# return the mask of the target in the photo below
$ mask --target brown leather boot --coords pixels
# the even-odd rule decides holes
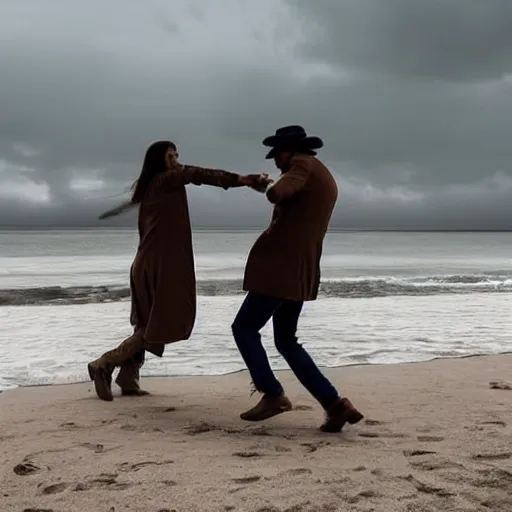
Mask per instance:
[[[327,410],[327,418],[323,425],[319,428],[324,432],[329,433],[337,433],[341,431],[345,423],[355,424],[362,420],[364,417],[353,405],[348,398],[340,398],[336,403]]]
[[[115,381],[117,385],[121,388],[121,392],[122,396],[144,396],[150,394],[146,391],[141,389],[139,385],[140,372],[139,367],[135,362],[129,362],[122,365],[118,375]]]
[[[254,421],[252,422],[262,421],[291,410],[292,408],[292,403],[284,394],[279,396],[272,396],[264,395],[256,406],[245,412],[240,415],[241,419],[247,421]]]
[[[143,330],[138,330],[129,337],[124,340],[119,346],[105,353],[98,359],[88,364],[88,369],[91,380],[94,380],[96,392],[99,398],[106,401],[112,401],[113,397],[111,389],[112,375],[115,368],[132,361],[135,355],[141,351],[144,345]]]
[[[94,381],[95,389],[97,396],[101,399],[107,401],[112,401],[113,397],[111,389],[112,373],[114,368],[105,363],[104,356],[88,364],[88,370],[91,380]]]

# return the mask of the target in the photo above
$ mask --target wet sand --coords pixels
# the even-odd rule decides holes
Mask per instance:
[[[360,424],[346,427],[341,435],[319,433],[322,411],[287,371],[278,373],[296,409],[261,424],[245,424],[237,415],[257,401],[257,396],[250,397],[249,376],[245,373],[219,377],[145,379],[142,383],[153,395],[136,398],[118,397],[111,404],[97,400],[91,384],[16,389],[0,393],[0,511],[104,512],[223,511],[262,512],[318,512],[353,511],[375,512],[510,511],[512,492],[512,354],[402,365],[352,367],[328,370],[328,375],[366,416]]]

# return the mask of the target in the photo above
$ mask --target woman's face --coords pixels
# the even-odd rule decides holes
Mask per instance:
[[[179,154],[177,150],[177,149],[171,147],[170,146],[165,155],[166,165],[168,169],[172,169],[175,168],[178,163]]]

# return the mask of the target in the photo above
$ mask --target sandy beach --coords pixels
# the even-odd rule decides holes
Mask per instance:
[[[401,365],[347,367],[327,371],[331,378],[366,416],[360,424],[347,427],[341,435],[326,435],[318,431],[323,412],[287,371],[279,374],[296,409],[262,424],[244,424],[237,415],[258,399],[250,396],[249,376],[245,373],[219,377],[144,379],[143,384],[153,395],[139,398],[117,398],[110,404],[96,398],[91,384],[16,389],[0,393],[1,511],[105,512],[137,511],[144,512],[242,511],[255,512],[415,511],[420,512],[510,510],[512,499],[512,389],[512,354]]]

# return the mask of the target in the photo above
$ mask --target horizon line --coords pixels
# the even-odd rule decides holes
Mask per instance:
[[[477,233],[481,232],[498,233],[507,233],[512,232],[512,229],[498,228],[413,228],[388,227],[333,227],[328,230],[330,232],[413,232],[417,233],[426,232],[435,232],[439,233],[446,232],[456,232]],[[137,226],[69,226],[64,225],[32,226],[0,225],[0,231],[45,231],[54,230],[59,231],[102,230],[114,230],[137,231]],[[239,232],[250,231],[261,231],[264,227],[258,226],[230,227],[228,226],[192,226],[193,231],[235,231]]]

